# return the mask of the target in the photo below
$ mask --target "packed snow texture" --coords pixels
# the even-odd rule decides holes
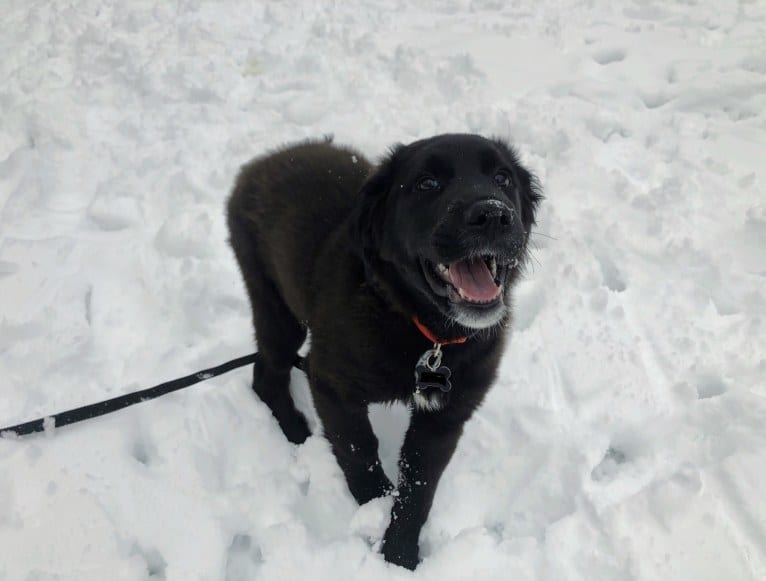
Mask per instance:
[[[385,563],[378,550],[391,499],[356,506],[325,440],[316,435],[297,448],[286,441],[268,410],[251,392],[249,368],[114,415],[24,440],[0,440],[0,579],[12,581],[197,580],[693,580],[766,580],[766,174],[766,2],[650,2],[493,0],[208,2],[3,0],[0,36],[0,425],[7,425],[142,388],[248,353],[254,348],[245,293],[227,239],[222,206],[240,164],[280,143],[330,133],[376,158],[390,145],[452,130],[510,137],[546,188],[531,268],[515,295],[515,330],[497,384],[470,424],[444,476],[421,540],[423,562],[414,574]],[[387,472],[393,475],[408,411],[397,407],[371,410]],[[303,375],[294,372],[294,392],[318,429]]]

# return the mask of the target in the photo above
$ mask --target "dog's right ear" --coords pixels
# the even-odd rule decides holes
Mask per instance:
[[[385,218],[386,203],[393,185],[393,179],[398,157],[404,146],[399,144],[391,148],[390,152],[372,172],[362,186],[358,195],[351,219],[351,234],[353,247],[360,255],[365,262],[381,247]]]

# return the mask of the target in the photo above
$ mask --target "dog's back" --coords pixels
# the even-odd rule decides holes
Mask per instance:
[[[348,215],[354,204],[354,199],[372,166],[360,153],[348,148],[335,146],[327,140],[319,142],[307,142],[291,146],[254,160],[242,168],[228,204],[228,218],[232,245],[241,265],[249,263],[257,267],[260,276],[265,276],[275,285],[295,317],[302,321],[308,319],[309,294],[318,254],[326,240]]]

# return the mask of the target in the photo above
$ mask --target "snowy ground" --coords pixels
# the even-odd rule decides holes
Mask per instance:
[[[766,199],[766,6],[765,2],[553,2],[481,0],[322,2],[292,0],[267,3],[141,0],[128,2],[4,0],[0,30],[0,426],[149,386],[252,351],[248,305],[226,237],[221,208],[239,164],[273,144],[329,132],[377,157],[389,144],[447,131],[470,131],[511,137],[546,186],[534,270],[517,291],[517,326],[496,387],[469,427],[444,477],[421,541],[424,562],[414,574],[385,564],[376,549],[387,520],[388,500],[357,508],[325,441],[315,436],[298,448],[287,443],[267,410],[250,392],[247,369],[152,403],[42,437],[0,441],[0,579],[4,581],[469,579],[474,580],[762,580],[766,578]],[[387,470],[393,473],[406,410],[373,410]],[[307,408],[306,382],[296,372],[295,389]]]

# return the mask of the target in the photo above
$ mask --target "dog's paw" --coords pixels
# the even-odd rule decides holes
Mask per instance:
[[[412,570],[416,568],[419,563],[419,549],[417,541],[404,540],[392,533],[392,529],[390,526],[384,537],[382,551],[385,560],[390,563]]]
[[[288,441],[294,444],[302,444],[311,434],[305,417],[299,412],[295,411],[295,413],[289,415],[289,417],[283,417],[278,419],[280,426]]]
[[[362,483],[354,483],[353,486],[349,483],[352,494],[359,505],[363,505],[373,499],[386,496],[395,489],[389,479],[383,474],[381,469],[381,474],[371,474],[370,478]]]
[[[386,475],[378,459],[367,471],[363,471],[354,478],[348,480],[348,486],[353,497],[360,506],[369,502],[374,498],[379,498],[383,496],[388,496],[394,490],[394,486]]]

